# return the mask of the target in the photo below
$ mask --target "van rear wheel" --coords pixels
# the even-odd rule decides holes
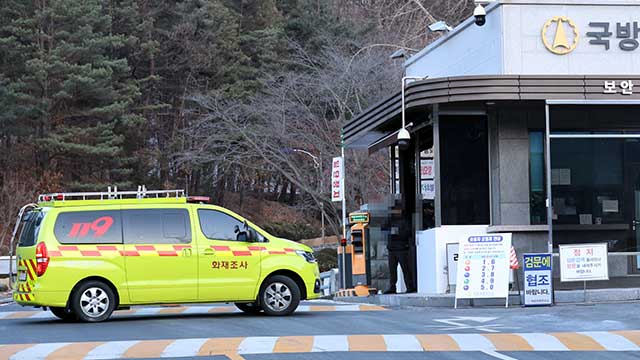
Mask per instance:
[[[259,314],[263,310],[261,306],[255,303],[234,303],[237,308],[245,313],[252,314]]]
[[[109,286],[102,282],[98,281],[89,281],[78,286],[72,295],[71,300],[71,309],[78,319],[84,322],[98,322],[103,321],[109,318],[115,307],[115,295]]]
[[[49,310],[57,317],[62,320],[67,321],[76,321],[77,317],[76,316],[72,310],[66,307],[49,307]]]
[[[281,316],[288,315],[294,312],[298,306],[301,298],[301,293],[299,288],[295,281],[286,276],[281,275],[278,275],[267,278],[261,287],[260,294],[260,303],[265,314],[273,316]]]

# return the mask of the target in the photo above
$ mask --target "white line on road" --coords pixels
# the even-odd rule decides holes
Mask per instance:
[[[414,335],[384,335],[384,339],[387,346],[387,351],[423,351],[422,345],[418,341]]]
[[[349,347],[348,340],[346,336],[334,335],[322,335],[314,337],[314,341],[312,349],[312,352],[321,352],[330,351],[341,352],[348,351]]]
[[[624,337],[619,335],[607,332],[597,331],[599,332],[579,332],[581,334],[589,336],[602,345],[606,349],[610,351],[635,351],[640,350],[640,348],[636,345]]]
[[[162,357],[190,357],[197,356],[201,347],[208,339],[205,338],[201,339],[180,339],[175,341],[166,347],[161,356]]]
[[[88,353],[84,360],[112,359],[119,358],[131,347],[140,341],[113,341],[98,346]]]
[[[496,349],[493,343],[483,336],[478,334],[451,334],[450,336],[457,342],[459,346],[462,351],[481,351],[488,350],[492,351]]]
[[[504,354],[499,353],[495,351],[487,350],[485,350],[480,352],[490,356],[503,360],[518,360],[515,358],[511,357]]]
[[[46,358],[46,356],[58,349],[69,344],[70,343],[42,343],[44,344],[39,344],[21,351],[11,356],[10,360],[19,360],[23,359],[27,360],[42,359]]]
[[[565,345],[561,343],[558,339],[553,336],[547,334],[539,333],[522,333],[518,335],[525,339],[536,351],[567,351],[568,349]]]
[[[272,353],[276,342],[278,339],[278,337],[248,337],[243,340],[238,347],[238,354],[257,354]]]

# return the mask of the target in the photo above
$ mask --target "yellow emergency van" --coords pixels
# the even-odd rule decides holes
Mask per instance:
[[[60,319],[96,322],[108,319],[113,311],[136,305],[217,302],[232,302],[244,312],[286,316],[296,310],[300,300],[317,298],[320,292],[319,269],[311,249],[304,245],[273,236],[236,213],[218,206],[208,205],[203,197],[186,197],[183,190],[148,191],[143,187],[136,191],[113,191],[90,193],[61,193],[41,195],[37,204],[27,205],[20,214],[16,253],[17,275],[13,297],[16,303],[25,306],[46,307]]]

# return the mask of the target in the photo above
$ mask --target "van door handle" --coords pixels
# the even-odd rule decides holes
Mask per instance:
[[[203,253],[203,255],[207,256],[211,256],[215,255],[215,251],[214,250],[210,248],[206,248]]]
[[[192,255],[192,250],[190,248],[186,248],[182,250],[183,256],[187,257]]]

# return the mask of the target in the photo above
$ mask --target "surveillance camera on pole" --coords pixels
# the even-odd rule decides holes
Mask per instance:
[[[397,143],[400,150],[406,150],[409,148],[410,144],[410,135],[409,131],[405,128],[403,128],[398,132],[397,139]]]
[[[478,4],[474,10],[474,11],[473,15],[475,19],[475,23],[477,26],[481,26],[485,25],[486,21],[486,11],[483,5],[482,4]]]
[[[438,21],[428,26],[428,30],[431,32],[448,32],[452,30],[452,27],[448,25],[445,21]]]

